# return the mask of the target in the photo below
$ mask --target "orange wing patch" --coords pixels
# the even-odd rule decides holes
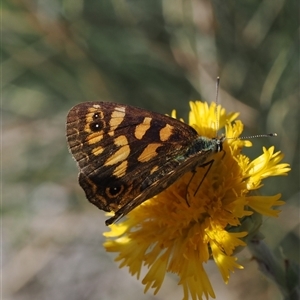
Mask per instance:
[[[128,145],[128,140],[125,135],[123,135],[116,137],[114,140],[114,144],[117,146],[124,146]]]
[[[168,140],[172,134],[172,132],[174,128],[174,127],[168,124],[166,124],[166,126],[160,130],[159,134],[160,136],[160,140],[163,142]]]
[[[157,148],[161,147],[163,145],[160,143],[153,143],[146,146],[146,147],[140,155],[137,160],[140,162],[146,162],[150,160],[158,154],[157,151],[156,153]]]
[[[104,148],[103,148],[101,146],[94,148],[92,151],[92,153],[96,156],[100,155],[104,150]]]
[[[104,166],[107,166],[116,164],[120,162],[122,162],[127,159],[130,153],[130,147],[127,145],[122,147],[109,157],[104,164]]]
[[[103,139],[103,134],[100,132],[97,132],[93,133],[88,136],[87,135],[86,141],[87,141],[89,145],[95,144],[99,142]]]
[[[120,178],[124,176],[125,175],[126,175],[127,168],[128,164],[128,161],[126,160],[124,160],[121,164],[114,169],[113,174],[115,176],[118,178]]]
[[[152,174],[160,168],[156,165],[156,166],[151,169],[150,174]]]
[[[111,136],[115,135],[114,134],[115,129],[119,126],[124,119],[125,113],[125,107],[121,106],[118,107],[117,106],[113,112],[112,112],[110,121],[109,122],[110,129],[109,134]]]
[[[134,134],[137,139],[141,140],[146,133],[149,128],[150,128],[150,124],[152,120],[153,119],[149,117],[145,117],[143,121],[143,122],[136,126]]]

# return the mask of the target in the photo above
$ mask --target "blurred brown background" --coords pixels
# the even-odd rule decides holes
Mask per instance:
[[[77,182],[77,168],[67,149],[65,138],[65,118],[69,109],[77,103],[90,100],[104,100],[131,104],[162,113],[169,113],[175,108],[180,116],[187,119],[189,100],[215,101],[215,77],[221,76],[220,102],[229,111],[239,111],[246,127],[244,135],[277,132],[278,138],[253,140],[254,146],[246,151],[252,159],[262,152],[262,146],[274,146],[285,153],[285,161],[293,167],[288,177],[266,179],[262,193],[272,195],[280,192],[287,203],[278,219],[265,218],[262,230],[268,243],[278,256],[281,252],[288,259],[299,263],[299,38],[299,2],[295,0],[232,1],[226,0],[112,0],[60,0],[44,1],[22,0],[3,0],[2,5],[2,120],[3,138],[2,241],[3,299],[27,300],[32,299],[55,300],[112,299],[182,299],[182,292],[174,276],[169,275],[157,296],[153,296],[151,291],[144,295],[142,284],[113,262],[114,256],[102,250],[105,214],[87,202]],[[232,276],[228,286],[223,283],[213,262],[206,266],[218,299],[242,300],[282,299],[276,287],[263,277],[246,249],[239,256],[239,262],[246,266],[244,271],[237,270]]]

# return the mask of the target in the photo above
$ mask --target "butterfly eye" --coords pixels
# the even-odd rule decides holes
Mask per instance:
[[[116,197],[121,193],[122,193],[124,189],[124,185],[117,185],[110,187],[106,188],[106,194],[110,197]]]

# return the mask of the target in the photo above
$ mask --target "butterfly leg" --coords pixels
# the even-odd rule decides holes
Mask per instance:
[[[213,158],[212,160],[209,161],[199,166],[199,167],[203,167],[203,168],[207,166],[208,166],[208,167],[201,181],[196,190],[194,194],[195,197],[200,188],[203,182],[211,168],[214,162]]]
[[[193,179],[196,173],[196,170],[194,169],[190,172],[192,172],[192,175],[186,187],[186,195],[185,199],[188,206],[189,207],[190,207],[189,200],[189,191],[188,193],[189,186]]]
[[[213,159],[199,166],[200,167],[204,167],[208,166],[208,167],[203,177],[194,194],[195,197],[200,188],[203,182],[211,168],[213,164],[214,160]],[[225,158],[226,152],[225,150],[221,150],[224,152],[222,158],[223,160],[224,156]],[[195,172],[193,170],[193,177],[192,175],[190,182],[189,180],[189,185],[191,181],[194,176]]]
[[[206,171],[203,177],[194,194],[195,197],[202,184],[205,178],[210,170],[212,165],[214,161],[215,160],[211,160],[197,167],[203,167],[209,166]],[[188,191],[189,187],[189,186],[193,179],[196,173],[196,169],[195,169],[191,171],[193,173],[187,185],[186,192],[186,197],[185,199],[188,206],[190,207],[189,200],[188,201],[189,195]]]

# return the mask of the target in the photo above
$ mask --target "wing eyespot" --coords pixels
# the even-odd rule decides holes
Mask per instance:
[[[119,184],[121,185],[117,185],[111,186],[106,188],[106,194],[109,198],[113,198],[117,197],[123,192],[125,188],[124,184]]]
[[[103,122],[99,121],[95,121],[97,122],[92,122],[90,125],[90,130],[94,132],[97,132],[102,130],[103,128]]]

